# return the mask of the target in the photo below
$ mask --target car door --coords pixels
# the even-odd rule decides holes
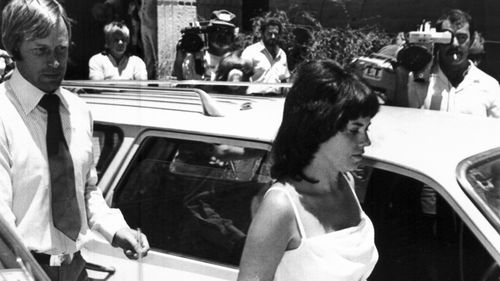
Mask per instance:
[[[246,232],[263,191],[270,185],[269,166],[270,144],[210,136],[151,130],[140,135],[134,142],[119,171],[107,171],[117,175],[107,196],[112,206],[120,209],[131,227],[141,229],[148,237],[152,250],[144,260],[141,271],[137,262],[127,260],[120,250],[112,248],[104,242],[92,242],[88,247],[88,260],[100,264],[114,264],[117,270],[113,280],[138,280],[138,272],[142,271],[144,280],[163,280],[167,275],[176,280],[236,280],[239,260]],[[368,161],[366,166],[355,172],[357,194],[365,211],[374,223],[376,237],[376,244],[381,256],[369,280],[438,280],[487,281],[499,279],[494,260],[460,216],[438,192],[434,192],[435,213],[426,211],[426,195],[444,187],[425,185],[421,180],[423,175],[417,176],[394,163],[390,164]],[[114,154],[105,150],[117,151],[122,142],[118,128],[96,126],[109,133],[95,133],[100,136],[101,154],[111,158]],[[106,149],[104,135],[113,139]],[[97,165],[104,170],[107,165]]]
[[[173,276],[173,280],[235,280],[239,261],[252,214],[262,193],[271,183],[269,172],[269,144],[250,141],[184,133],[150,130],[143,133],[135,140],[134,145],[118,173],[110,193],[112,207],[119,208],[130,226],[146,234],[152,250],[143,261],[143,269],[139,270],[137,262],[127,260],[120,250],[112,248],[101,240],[92,241],[82,253],[88,261],[104,265],[113,264],[116,268],[116,274],[109,280],[138,280],[138,272],[142,270],[144,280],[164,280],[166,275]],[[95,136],[101,136],[99,144],[102,149],[97,162],[102,163],[101,157],[109,155],[103,145],[102,132]]]
[[[374,224],[376,245],[379,251],[379,260],[371,276],[369,281],[381,281],[402,280],[419,281],[446,280],[475,281],[498,280],[499,276],[498,268],[494,260],[476,236],[452,207],[450,203],[441,196],[435,186],[429,186],[411,176],[400,174],[402,168],[393,165],[384,165],[384,170],[377,168],[370,169],[370,174],[364,186],[358,185],[358,191],[363,199],[362,206]]]
[[[40,266],[29,252],[16,234],[7,224],[2,216],[0,216],[0,280],[7,281],[48,281],[50,280]]]

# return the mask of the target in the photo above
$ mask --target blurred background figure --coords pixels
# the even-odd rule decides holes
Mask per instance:
[[[241,56],[241,50],[227,53],[221,58],[216,74],[216,81],[243,82],[248,82],[253,74],[253,71],[251,62],[247,60],[243,60]],[[238,94],[245,94],[247,87],[245,86],[238,86],[215,86],[217,92],[225,93]]]
[[[139,8],[138,11],[138,15],[140,26],[141,48],[142,46],[143,55],[147,68],[148,75],[148,79],[156,79],[157,71],[158,67],[157,44],[157,0],[135,0]]]
[[[94,4],[91,10],[94,19],[101,22],[108,23],[114,20],[124,20],[131,29],[131,43],[134,53],[139,54],[143,57],[147,68],[148,79],[156,79],[158,65],[157,46],[157,0],[105,0],[102,2],[98,2]]]
[[[392,58],[396,60],[398,51],[403,47],[406,41],[404,32],[400,32],[393,38],[392,43],[381,48],[378,52],[378,54],[384,55]]]
[[[476,67],[479,67],[481,63],[485,57],[486,53],[484,47],[485,39],[481,33],[477,31],[475,31],[474,36],[474,40],[469,50],[469,59],[473,62]]]
[[[212,12],[211,20],[204,22],[196,22],[181,31],[182,36],[177,45],[176,58],[174,65],[173,74],[178,80],[204,80],[215,81],[217,69],[223,55],[235,49],[235,41],[238,30],[234,24],[235,15],[227,10],[217,10]]]
[[[130,38],[130,32],[128,28],[123,22],[114,21],[104,26],[105,48],[102,52],[91,57],[89,61],[89,79],[94,80],[147,80],[148,78],[145,62],[137,56],[131,55],[127,52],[127,48]]]
[[[7,52],[4,50],[0,49],[0,82],[2,82],[8,79],[12,73],[12,69],[13,70],[15,66],[14,62]]]

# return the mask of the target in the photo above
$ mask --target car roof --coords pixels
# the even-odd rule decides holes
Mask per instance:
[[[210,116],[204,112],[203,104],[195,90],[187,88],[157,89],[146,88],[141,90],[112,91],[108,90],[101,93],[87,93],[79,95],[90,105],[94,120],[102,123],[117,124],[176,131],[272,143],[281,122],[284,103],[284,98],[227,95],[221,94],[210,94],[212,100],[224,115],[218,117]],[[365,157],[374,160],[397,164],[410,170],[438,177],[444,167],[454,170],[460,161],[466,158],[493,148],[500,146],[500,129],[500,120],[463,114],[398,107],[382,106],[380,112],[373,118],[369,133],[372,143],[366,150]]]
[[[412,170],[429,175],[437,179],[443,175],[443,169],[453,169],[452,176],[458,164],[464,159],[477,154],[500,146],[500,120],[463,114],[408,108],[382,106],[380,111],[373,119],[369,134],[372,142],[371,146],[367,147],[365,155],[370,158],[390,163],[394,163]]]
[[[79,94],[91,107],[94,120],[104,123],[137,126],[145,128],[169,130],[240,139],[253,140],[269,143],[273,141],[281,121],[284,98],[276,98],[226,95],[222,94],[210,96],[223,116],[211,116],[204,111],[203,103],[194,91],[187,89],[173,89],[161,92],[145,90],[137,91],[106,92],[93,94]]]

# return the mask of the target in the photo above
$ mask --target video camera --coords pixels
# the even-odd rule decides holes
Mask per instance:
[[[415,79],[426,80],[426,68],[432,60],[434,56],[434,43],[443,44],[449,44],[452,40],[452,35],[450,31],[442,32],[438,32],[433,28],[430,27],[430,22],[426,21],[421,25],[418,31],[413,31],[409,32],[406,43],[397,55],[397,62],[407,69],[414,72]]]
[[[400,46],[396,44],[387,46],[381,50],[368,56],[362,56],[355,59],[351,64],[357,74],[362,77],[375,92],[379,96],[381,103],[391,104],[394,102],[396,87],[396,80],[395,65],[401,65],[415,74],[413,76],[416,81],[426,81],[430,70],[429,66],[434,56],[434,43],[447,44],[451,43],[452,35],[450,32],[438,32],[433,28],[430,27],[430,22],[424,22],[417,31],[410,31],[406,37],[404,45]]]
[[[187,52],[195,53],[201,51],[205,47],[207,47],[206,42],[207,42],[208,26],[208,22],[195,22],[190,24],[190,26],[185,28],[181,29],[182,36],[179,43],[179,47],[182,51]]]
[[[209,46],[210,40],[224,40],[217,37],[210,39],[210,34],[218,33],[228,37],[230,41],[234,40],[236,28],[232,21],[234,20],[235,16],[234,14],[226,10],[217,10],[212,12],[211,19],[207,21],[195,22],[191,23],[189,27],[183,28],[181,31],[182,37],[179,43],[179,48],[186,52],[196,53]]]

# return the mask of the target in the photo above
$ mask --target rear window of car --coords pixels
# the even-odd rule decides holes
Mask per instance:
[[[147,235],[151,246],[158,250],[206,261],[236,266],[239,262],[247,231],[261,194],[271,183],[269,172],[268,150],[247,147],[248,146],[220,141],[218,143],[156,136],[148,136],[140,144],[138,150],[115,189],[113,205],[121,210],[128,224],[134,228],[140,228]]]
[[[96,168],[98,176],[98,179],[100,179],[102,174],[105,172],[119,148],[123,141],[124,136],[122,131],[119,127],[97,123],[94,123],[93,141],[93,145],[94,163],[96,164]]]
[[[458,166],[458,181],[464,190],[490,221],[496,229],[500,232],[500,149],[494,149],[466,159]]]

